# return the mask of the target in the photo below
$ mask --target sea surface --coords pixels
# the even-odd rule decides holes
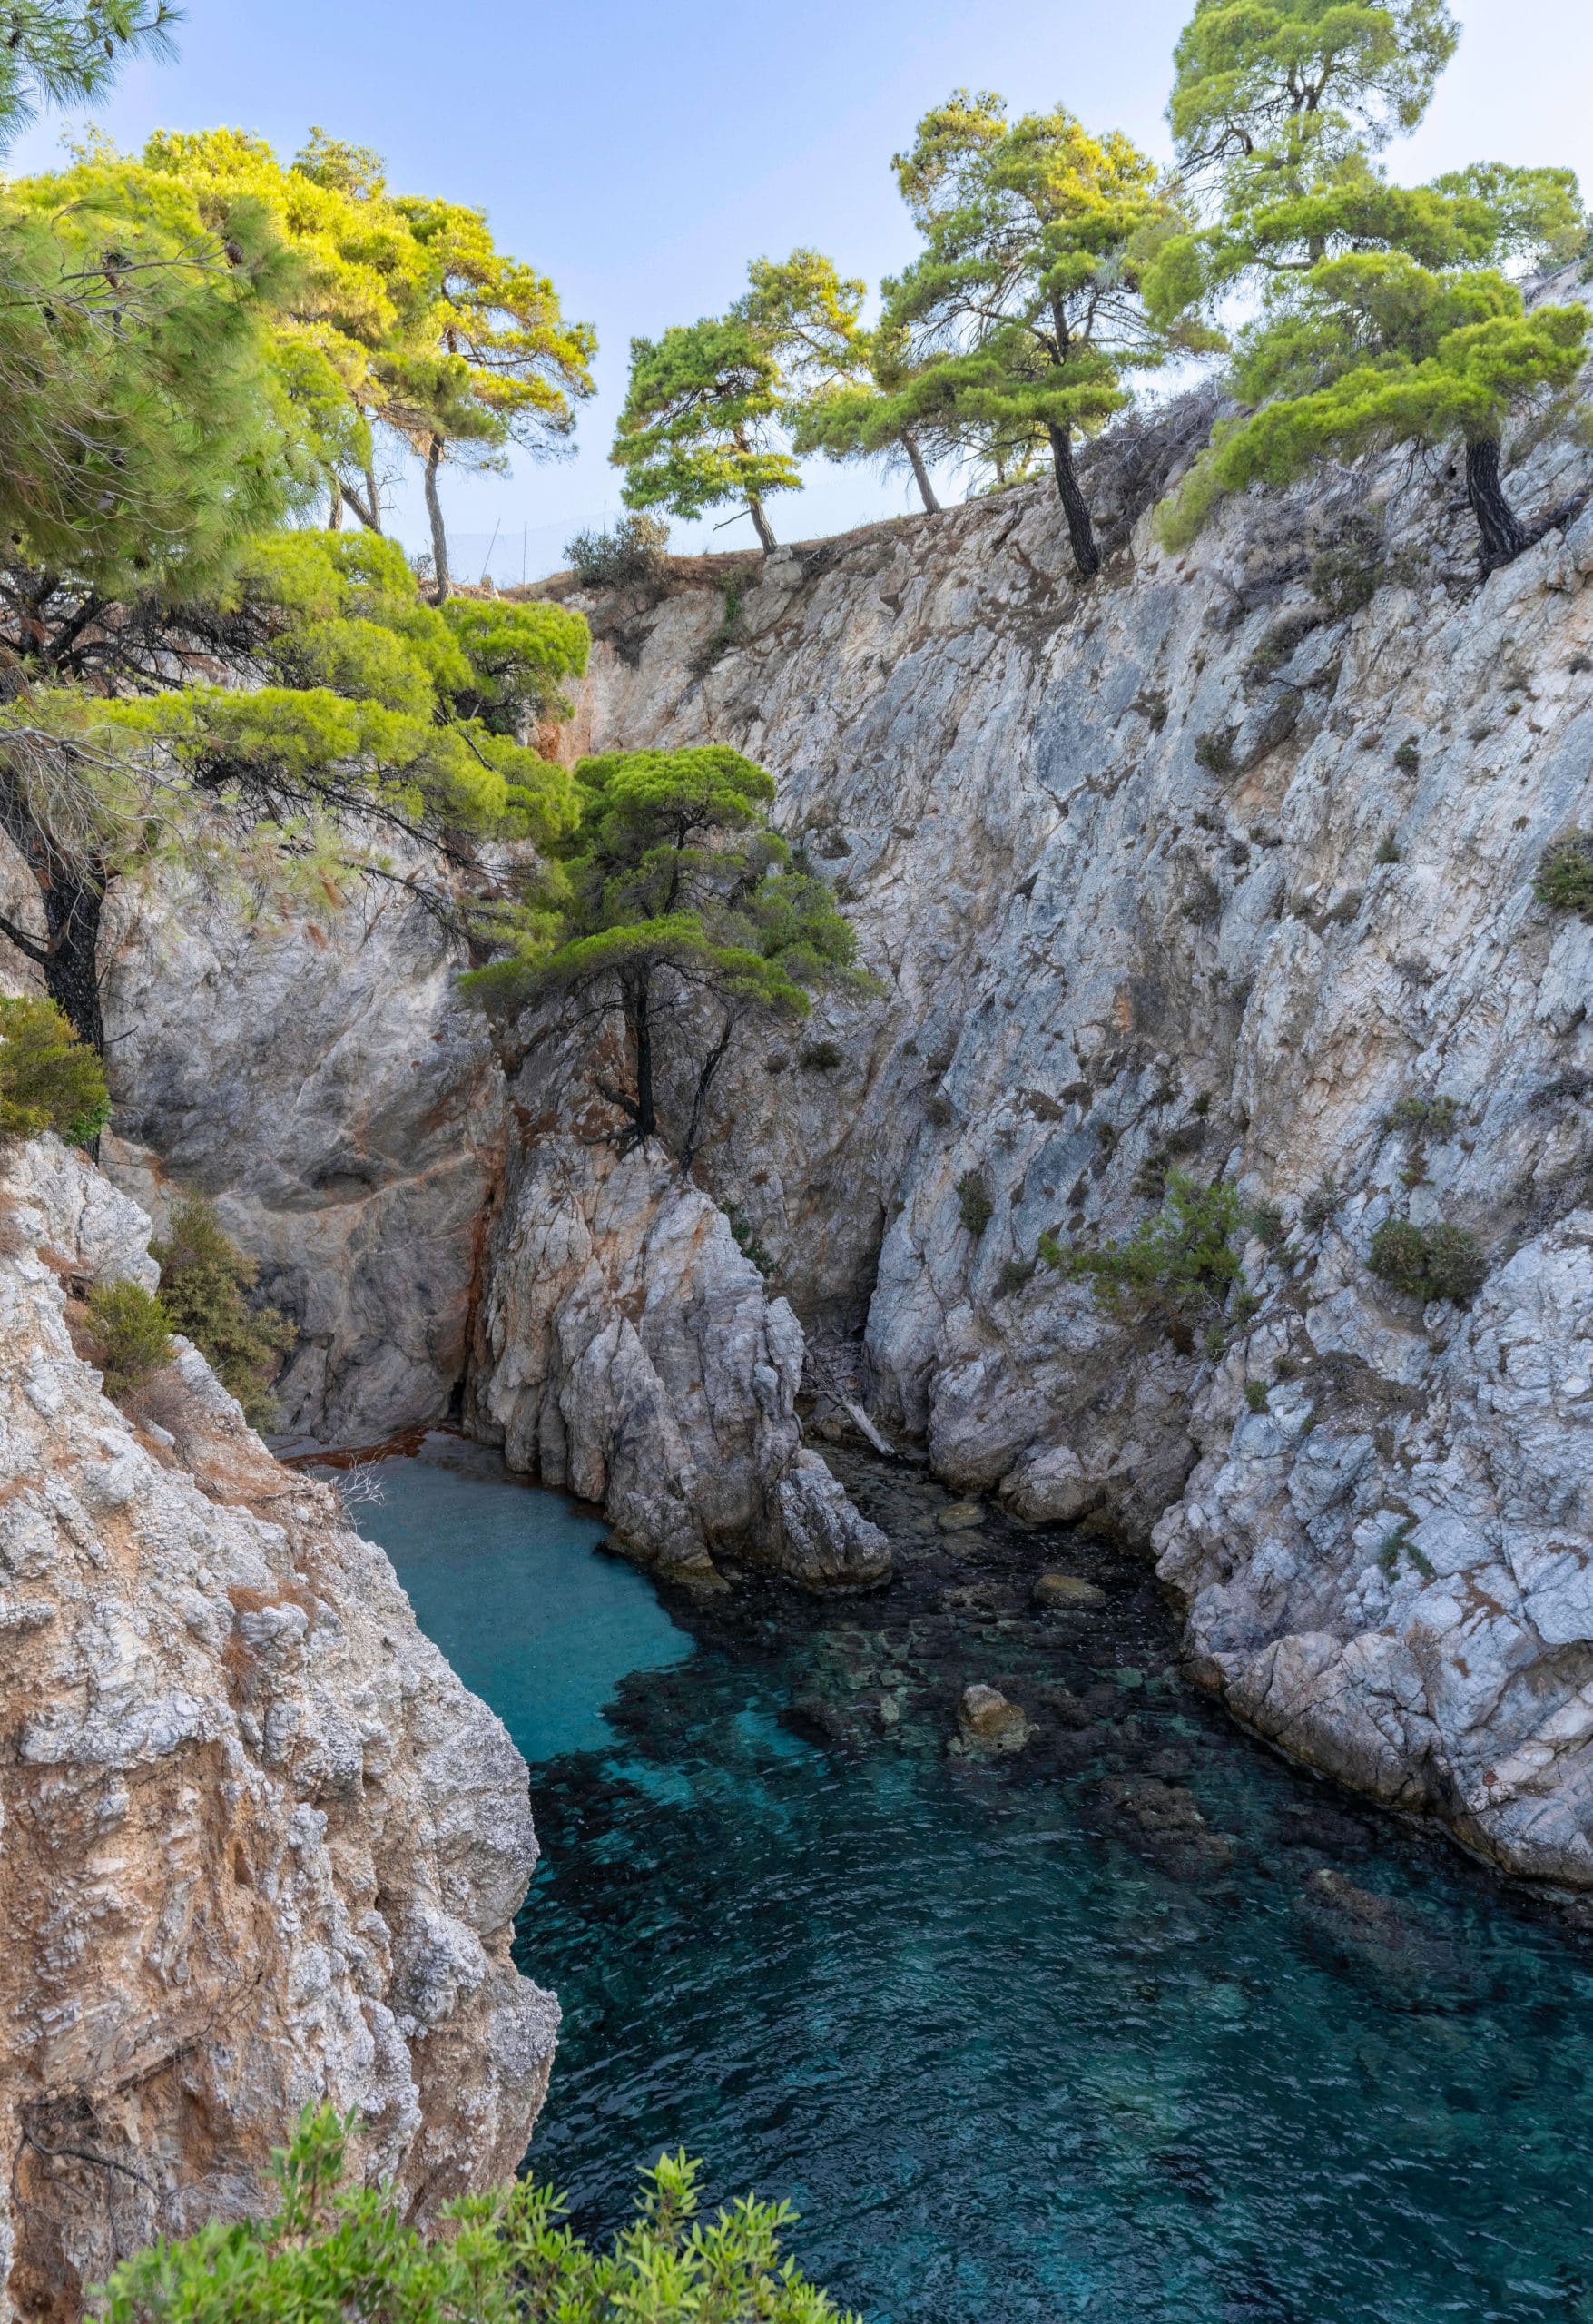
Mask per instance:
[[[517,1958],[564,2005],[559,2058],[529,2165],[568,2192],[581,2231],[605,2235],[627,2217],[637,2172],[667,2146],[702,2156],[715,2200],[752,2187],[801,2211],[791,2241],[806,2270],[879,2324],[1437,2324],[1437,2319],[1593,2319],[1593,1942],[1460,1856],[1278,1761],[1180,1679],[1173,1619],[1144,1562],[1096,1542],[1018,1531],[905,1472],[839,1455],[854,1496],[893,1537],[900,1578],[883,1594],[820,1602],[762,1582],[706,1602],[670,1595],[606,1552],[595,1512],[508,1479],[491,1456],[443,1436],[377,1471],[385,1498],[356,1513],[391,1555],[424,1628],[506,1721],[528,1760],[543,1858],[518,1925]],[[1022,1750],[989,1753],[959,1734],[959,1698],[970,1681],[998,1684],[1031,1721]],[[1086,1611],[1036,1612],[1029,1586],[1045,1568],[1091,1579],[1105,1602]]]

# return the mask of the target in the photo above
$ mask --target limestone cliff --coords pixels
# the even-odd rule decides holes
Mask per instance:
[[[358,2113],[357,2154],[368,2175],[394,2174],[420,2204],[513,2171],[547,2083],[557,2005],[510,1966],[509,1929],[536,1857],[525,1767],[502,1727],[421,1637],[385,1555],[349,1530],[330,1491],[274,1462],[192,1348],[118,1410],[71,1337],[82,1293],[96,1280],[153,1280],[146,1217],[81,1157],[45,1139],[0,1154],[0,1632],[6,1663],[0,1756],[5,2045],[0,2069],[0,2309],[26,2318],[71,2319],[85,2285],[158,2231],[181,2231],[259,2205],[268,2157],[307,2101],[325,2097]]]
[[[705,1175],[750,1223],[799,1315],[865,1330],[873,1411],[951,1482],[995,1491],[1020,1516],[1106,1519],[1143,1541],[1155,1525],[1165,1572],[1187,1598],[1198,1669],[1264,1732],[1352,1781],[1445,1817],[1469,1842],[1522,1871],[1593,1884],[1593,1601],[1587,1439],[1593,1268],[1580,1203],[1593,1161],[1593,930],[1536,901],[1530,881],[1546,843],[1593,818],[1593,515],[1567,519],[1483,585],[1457,478],[1391,463],[1240,501],[1181,558],[1152,545],[1135,443],[1097,455],[1096,490],[1120,502],[1119,545],[1091,588],[1076,584],[1052,496],[1039,487],[770,557],[727,624],[711,570],[642,596],[585,600],[601,638],[579,714],[583,747],[715,739],[743,746],[777,773],[786,829],[835,875],[884,997],[820,1012],[801,1039],[761,1043],[728,1089]],[[1245,1254],[1260,1311],[1219,1358],[1110,1318],[1036,1258],[1043,1230],[1085,1246],[1127,1232],[1175,1163],[1233,1179],[1272,1222]],[[1473,1232],[1489,1272],[1470,1308],[1398,1298],[1368,1268],[1376,1227],[1401,1217]],[[1593,478],[1585,426],[1559,422],[1515,445],[1510,491],[1528,511],[1578,505]]]

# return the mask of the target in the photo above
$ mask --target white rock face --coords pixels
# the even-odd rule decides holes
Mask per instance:
[[[463,1369],[484,1213],[502,1161],[501,1084],[479,1014],[457,998],[458,950],[421,910],[389,890],[365,887],[323,922],[250,928],[218,902],[173,914],[163,896],[123,899],[107,933],[104,1007],[116,1135],[103,1142],[108,1172],[162,1223],[172,1196],[194,1189],[213,1196],[224,1226],[261,1265],[261,1291],[297,1322],[301,1337],[277,1392],[284,1434],[363,1444],[444,1416]]]
[[[995,1491],[1026,1519],[1106,1514],[1137,1540],[1155,1532],[1206,1675],[1266,1733],[1383,1794],[1418,1802],[1517,1869],[1588,1883],[1593,1813],[1580,1744],[1593,1710],[1584,1600],[1593,1507],[1587,1495],[1585,1193],[1593,1166],[1593,928],[1539,903],[1530,882],[1547,842],[1593,822],[1593,549],[1586,514],[1479,586],[1471,525],[1448,479],[1410,482],[1396,464],[1240,501],[1183,557],[1155,548],[1143,513],[1089,590],[1073,581],[1054,497],[1043,487],[770,557],[723,652],[718,589],[687,582],[659,602],[590,601],[600,640],[578,717],[583,748],[715,739],[747,749],[780,778],[783,824],[837,880],[883,997],[821,1007],[799,1039],[765,1039],[730,1072],[704,1175],[746,1216],[800,1315],[863,1327],[875,1417],[923,1444],[948,1482]],[[1245,1254],[1260,1311],[1214,1360],[1195,1334],[1118,1324],[1035,1257],[1042,1231],[1088,1247],[1148,1216],[1169,1164],[1226,1178],[1282,1216]],[[1377,1226],[1400,1216],[1474,1234],[1490,1271],[1474,1306],[1415,1309],[1368,1270]],[[1529,515],[1588,493],[1593,463],[1571,430],[1520,446],[1508,484]],[[977,1237],[961,1224],[966,1188],[992,1206]],[[1273,1387],[1270,1411],[1244,1408],[1244,1378]],[[1391,1576],[1380,1545],[1410,1521]]]
[[[147,1219],[79,1157],[46,1138],[0,1157],[0,1636],[4,1636],[0,2006],[7,2031],[0,2063],[0,2278],[5,2314],[69,2316],[115,2260],[153,2238],[260,2206],[270,2153],[310,2099],[357,2111],[356,2161],[370,2178],[391,2172],[421,2204],[513,2172],[545,2093],[558,2016],[554,1997],[518,1977],[509,1961],[510,1925],[536,1856],[524,1765],[502,1727],[421,1637],[386,1556],[349,1530],[330,1492],[274,1462],[192,1348],[118,1410],[69,1335],[76,1294],[96,1278],[151,1280]]]
[[[654,1146],[618,1157],[613,1146],[546,1134],[517,1157],[493,1233],[475,1385],[475,1427],[500,1442],[510,1464],[604,1505],[624,1545],[675,1579],[713,1582],[714,1553],[772,1566],[812,1587],[856,1586],[883,1580],[890,1565],[885,1537],[861,1518],[819,1456],[802,1446],[794,1408],[803,1364],[803,1333],[787,1302],[768,1299],[759,1269],[739,1250],[724,1215]]]

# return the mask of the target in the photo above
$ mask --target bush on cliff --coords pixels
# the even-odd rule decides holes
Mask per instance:
[[[1387,1220],[1375,1232],[1369,1258],[1372,1273],[1396,1293],[1427,1303],[1441,1299],[1464,1304],[1476,1293],[1487,1274],[1487,1265],[1474,1235],[1441,1221],[1425,1228],[1407,1220]]]
[[[290,2145],[275,2159],[280,2203],[271,2218],[208,2225],[182,2241],[162,2241],[121,2265],[96,2299],[108,2324],[305,2324],[332,2319],[343,2324],[825,2324],[840,2311],[781,2254],[780,2235],[795,2217],[789,2205],[742,2198],[706,2221],[698,2216],[697,2163],[668,2153],[644,2178],[634,2221],[605,2252],[592,2250],[562,2223],[563,2199],[530,2180],[446,2202],[428,2228],[408,2223],[407,2198],[390,2184],[364,2190],[344,2183],[348,2123],[325,2107],[303,2115]]]
[[[1070,1279],[1092,1282],[1097,1305],[1119,1318],[1159,1317],[1176,1344],[1190,1344],[1194,1321],[1216,1313],[1241,1275],[1241,1260],[1234,1240],[1247,1220],[1237,1189],[1224,1180],[1205,1187],[1176,1169],[1169,1174],[1162,1209],[1122,1242],[1093,1249],[1065,1248],[1053,1232],[1040,1237],[1039,1256]]]
[[[30,1137],[50,1129],[72,1145],[88,1145],[108,1120],[111,1109],[103,1067],[93,1048],[77,1039],[61,1009],[43,998],[0,999],[0,1137]]]
[[[1574,912],[1585,920],[1593,921],[1593,833],[1578,831],[1563,835],[1544,851],[1533,881],[1533,891],[1539,900],[1556,911]]]
[[[201,1196],[188,1196],[175,1206],[169,1238],[151,1246],[161,1268],[161,1299],[171,1324],[200,1347],[224,1386],[237,1398],[251,1424],[266,1428],[275,1421],[275,1405],[266,1388],[280,1358],[297,1336],[293,1325],[274,1308],[251,1308],[247,1298],[255,1283],[258,1267],[225,1234],[211,1205]]]
[[[170,1318],[159,1297],[130,1279],[95,1285],[87,1301],[95,1354],[99,1357],[107,1393],[114,1397],[123,1394],[148,1374],[171,1359]]]

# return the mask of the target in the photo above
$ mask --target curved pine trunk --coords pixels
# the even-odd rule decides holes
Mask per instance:
[[[1492,438],[1468,443],[1466,453],[1466,482],[1468,500],[1478,523],[1481,541],[1483,571],[1490,572],[1515,559],[1529,545],[1528,537],[1507,499],[1500,479],[1500,439]]]
[[[927,467],[915,437],[910,431],[904,431],[901,440],[927,513],[939,513],[940,505],[933,489]]]
[[[1076,474],[1068,429],[1053,425],[1048,429],[1058,494],[1066,517],[1076,566],[1082,578],[1091,578],[1098,572],[1102,559],[1096,539],[1090,511]]]
[[[765,554],[772,553],[777,545],[776,538],[771,527],[760,498],[754,495],[749,495],[748,508],[762,547]]]

